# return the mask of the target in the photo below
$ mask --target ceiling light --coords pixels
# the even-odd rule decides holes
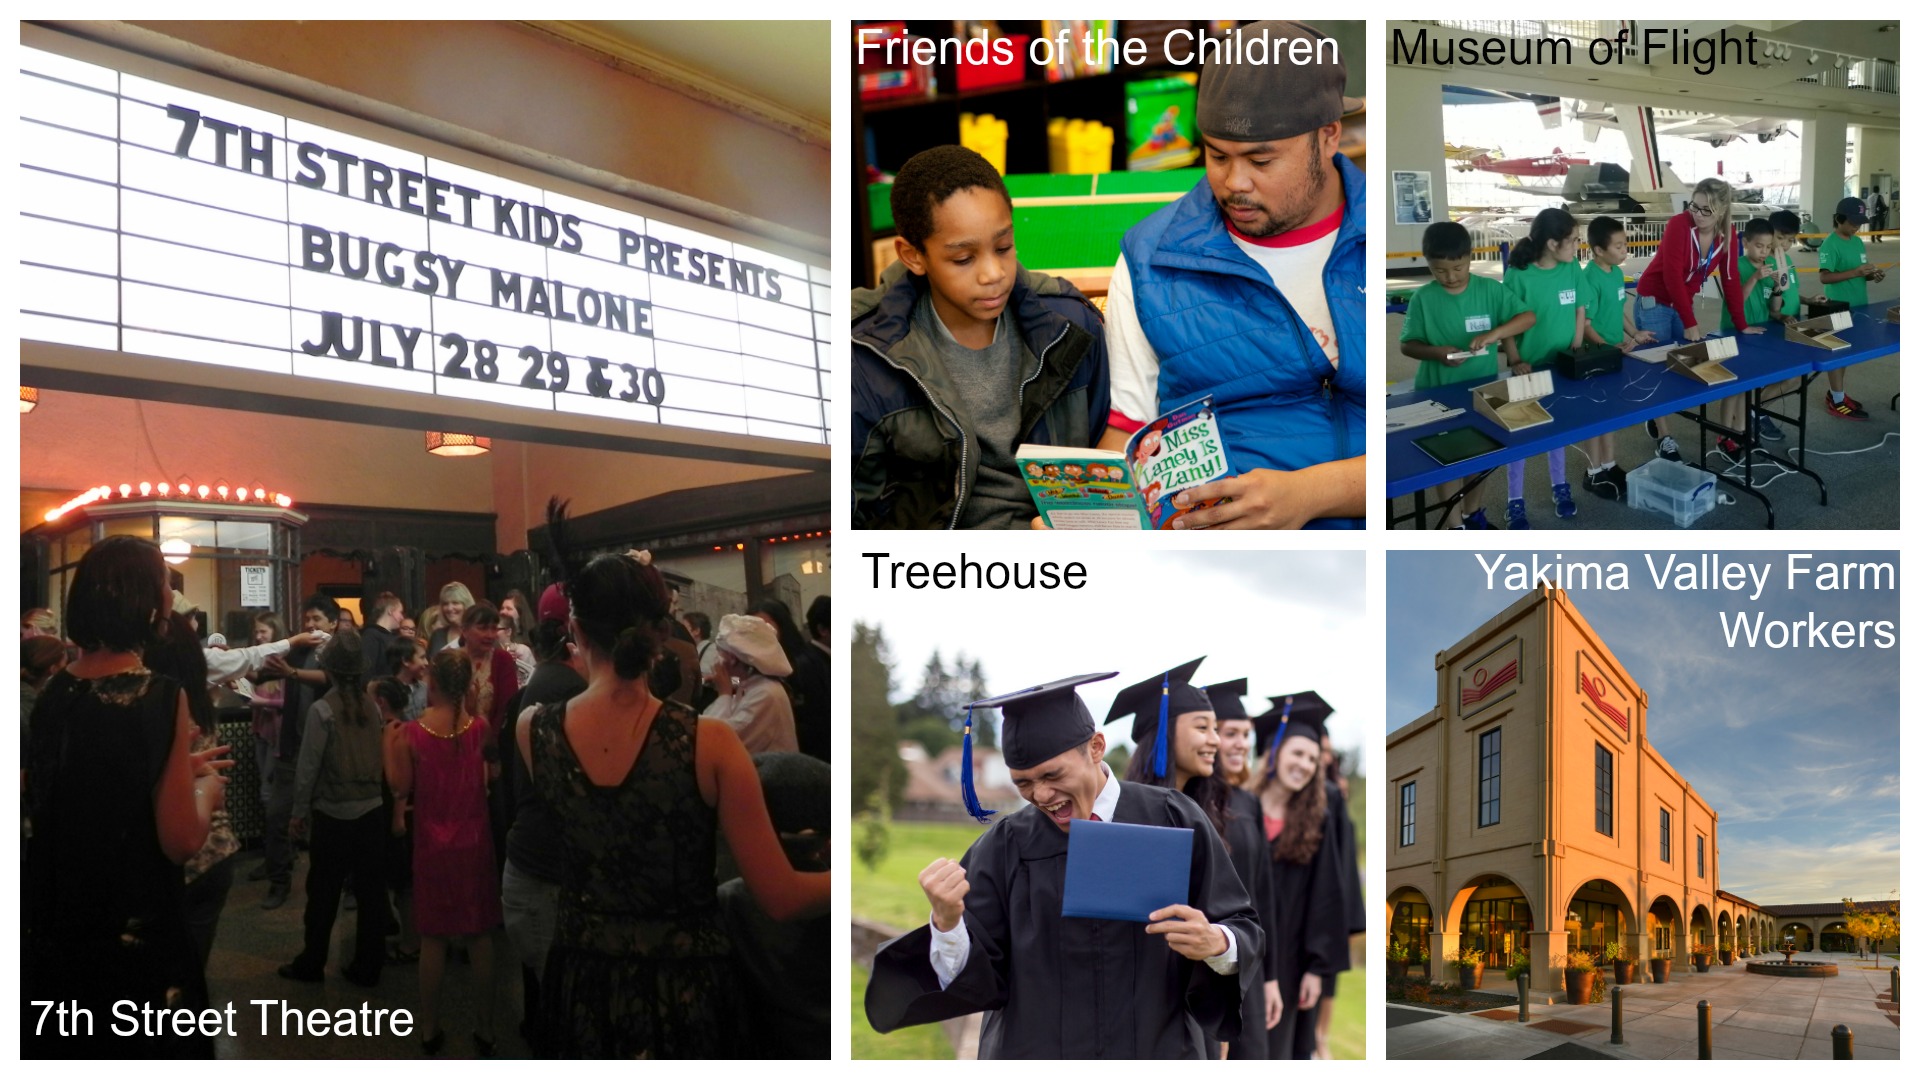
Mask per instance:
[[[458,457],[473,456],[488,453],[491,447],[490,438],[456,433],[428,432],[425,439],[427,452],[444,457]]]

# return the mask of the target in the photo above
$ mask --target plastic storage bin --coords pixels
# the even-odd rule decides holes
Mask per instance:
[[[1679,527],[1687,529],[1716,505],[1716,478],[1713,474],[1688,465],[1656,457],[1628,474],[1628,504],[1631,508],[1645,510],[1667,516]]]

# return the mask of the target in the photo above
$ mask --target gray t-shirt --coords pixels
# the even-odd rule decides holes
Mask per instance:
[[[1031,355],[1005,312],[997,322],[994,340],[986,349],[973,350],[959,343],[940,320],[927,293],[922,295],[913,310],[916,328],[938,344],[952,385],[957,389],[959,400],[952,403],[964,428],[974,434],[981,454],[971,491],[959,523],[961,529],[1027,528],[1036,511],[1028,490],[1015,465],[1014,454],[1022,434],[1019,430],[1019,387],[1033,365]]]

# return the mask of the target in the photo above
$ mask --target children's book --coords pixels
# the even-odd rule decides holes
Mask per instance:
[[[1171,500],[1180,491],[1227,476],[1230,472],[1210,396],[1173,409],[1143,426],[1129,438],[1124,451],[1024,445],[1016,450],[1016,462],[1048,528],[1075,530],[1167,529],[1180,516],[1220,501],[1213,500],[1177,510]]]

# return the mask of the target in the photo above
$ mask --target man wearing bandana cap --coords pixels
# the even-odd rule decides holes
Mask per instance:
[[[1189,491],[1175,501],[1232,500],[1181,518],[1174,527],[1287,528],[1358,528],[1364,526],[1365,378],[1365,184],[1363,171],[1338,152],[1342,116],[1361,104],[1343,96],[1347,75],[1341,62],[1294,64],[1295,51],[1277,40],[1310,38],[1312,59],[1331,59],[1320,33],[1297,22],[1264,22],[1242,28],[1242,38],[1268,37],[1267,63],[1206,63],[1200,70],[1196,116],[1207,173],[1206,181],[1127,232],[1106,307],[1109,355],[1113,371],[1112,414],[1102,448],[1121,449],[1129,435],[1165,410],[1211,394],[1233,475]]]
[[[1256,965],[1239,960],[1261,955],[1265,943],[1254,909],[1205,815],[1191,799],[1167,788],[1121,782],[1103,762],[1106,743],[1073,687],[1113,676],[1113,672],[1064,679],[972,704],[963,749],[963,793],[970,814],[988,816],[972,794],[970,736],[973,707],[1002,709],[1002,753],[1027,806],[1002,816],[975,841],[961,860],[936,859],[919,877],[931,909],[928,923],[883,945],[875,956],[865,1002],[869,1022],[881,1033],[984,1011],[979,1058],[1201,1059],[1213,1056],[1216,1040],[1239,1035],[1242,994],[1261,994]],[[1062,915],[1069,828],[1093,820],[1186,829],[1194,832],[1186,902],[1155,911],[1151,924]]]

